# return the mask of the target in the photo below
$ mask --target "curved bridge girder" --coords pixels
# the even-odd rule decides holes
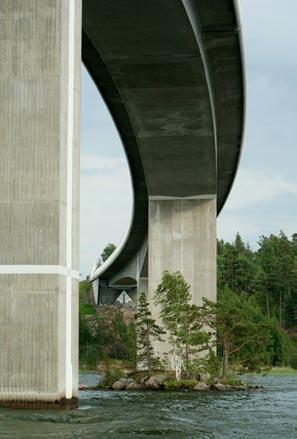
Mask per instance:
[[[148,199],[217,197],[217,212],[221,210],[230,190],[237,169],[243,132],[244,108],[244,96],[243,73],[238,20],[233,0],[175,0],[149,0],[119,0],[115,9],[114,3],[107,0],[85,0],[83,4],[83,61],[105,100],[121,136],[131,173],[134,195],[134,211],[130,229],[124,242],[116,253],[100,267],[93,277],[110,279],[132,262],[147,236],[148,224]]]

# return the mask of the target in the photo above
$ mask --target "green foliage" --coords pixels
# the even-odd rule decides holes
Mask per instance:
[[[79,310],[80,316],[91,315],[96,315],[96,307],[93,305],[84,304],[80,304],[79,306]]]
[[[218,301],[215,303],[205,299],[203,308],[206,324],[217,332],[217,343],[223,355],[223,375],[227,377],[229,370],[229,360],[231,356],[236,357],[236,362],[241,364],[243,368],[251,370],[256,368],[261,364],[270,364],[270,352],[269,347],[271,342],[268,324],[254,298],[241,294],[237,294],[226,287],[220,293]]]
[[[167,271],[164,271],[161,282],[158,286],[154,296],[155,304],[160,306],[160,317],[167,334],[176,373],[176,380],[180,379],[182,371],[189,369],[190,370],[192,366],[192,359],[197,353],[207,349],[208,344],[210,337],[209,333],[204,329],[202,320],[197,306],[190,304],[191,297],[189,291],[190,287],[185,281],[181,273],[179,272],[171,274]]]
[[[136,362],[136,329],[134,323],[126,324],[123,318],[123,315],[120,311],[115,318],[112,325],[113,329],[110,335],[112,335],[110,342],[110,357],[125,360],[133,364],[137,363]]]
[[[104,249],[101,255],[101,258],[103,262],[107,260],[115,250],[116,248],[115,244],[109,243]]]
[[[164,386],[165,390],[173,391],[184,390],[192,390],[197,383],[195,380],[186,380],[182,379],[180,380],[169,380],[164,382]]]
[[[222,374],[222,362],[220,356],[216,355],[216,354],[213,349],[210,348],[209,351],[208,355],[203,358],[202,360],[201,371],[208,373],[213,377],[220,377]]]
[[[259,240],[259,247],[257,251],[253,251],[244,243],[238,233],[233,244],[218,240],[218,289],[219,297],[225,286],[240,295],[252,296],[267,318],[272,343],[267,348],[272,360],[273,365],[288,365],[295,347],[288,333],[293,335],[297,333],[297,234],[292,235],[291,241],[282,231],[279,235],[261,236]],[[249,347],[245,346],[243,353],[247,353]]]
[[[291,361],[291,366],[292,368],[297,370],[297,352],[296,352],[292,354]]]
[[[106,362],[106,370],[103,379],[100,383],[100,387],[103,388],[109,388],[118,380],[124,376],[124,374],[122,370],[118,367],[114,366],[110,360],[108,359]]]
[[[125,323],[121,311],[117,311],[116,315],[112,315],[112,319],[108,320],[101,315],[97,315],[90,316],[80,315],[79,338],[80,364],[84,365],[89,368],[93,368],[100,361],[110,358],[122,360],[134,367],[136,363],[136,331],[134,322]]]
[[[137,362],[141,364],[144,368],[151,372],[151,370],[160,367],[160,358],[155,355],[154,350],[152,345],[152,341],[162,341],[162,336],[165,332],[155,322],[149,309],[149,305],[147,301],[145,293],[141,293],[139,299],[138,307],[138,311],[136,317],[137,343]]]

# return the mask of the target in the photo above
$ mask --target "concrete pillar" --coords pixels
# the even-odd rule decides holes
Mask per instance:
[[[149,242],[148,246],[149,256],[149,273],[148,296],[151,303],[153,294],[161,280],[163,271],[175,272],[180,271],[191,288],[192,302],[198,305],[202,304],[202,297],[216,300],[216,199],[161,199],[149,199]],[[169,347],[165,342],[156,344],[155,348],[157,352],[161,354],[169,351]],[[158,320],[158,309],[152,305],[153,316]]]
[[[142,293],[148,293],[148,278],[146,277],[140,277],[138,281],[137,292],[137,300],[139,299],[139,295]]]
[[[0,325],[0,405],[15,407],[45,407],[74,406],[77,402],[78,372],[78,304],[79,176],[80,76],[81,54],[81,0],[0,0],[0,111],[1,142],[0,155]]]

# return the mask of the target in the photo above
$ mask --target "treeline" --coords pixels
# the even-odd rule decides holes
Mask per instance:
[[[206,337],[201,326],[204,318],[217,334],[216,340],[217,358],[212,357],[208,367],[212,368],[216,361],[226,369],[230,365],[241,370],[254,370],[276,366],[292,366],[297,368],[297,233],[289,239],[282,231],[278,235],[260,236],[258,250],[254,250],[237,234],[233,243],[217,240],[218,290],[218,304],[204,302],[204,309],[197,310],[184,303],[184,317],[180,320],[181,329],[175,325],[171,329],[170,324],[173,310],[169,309],[169,319],[163,321],[163,328],[169,333],[178,329],[181,333],[172,335],[172,340],[177,340],[180,336],[181,343],[178,349],[182,351],[181,346],[185,346],[186,357],[190,350],[205,349],[205,343],[199,343]],[[136,360],[136,329],[139,333],[137,338],[147,340],[154,334],[158,337],[162,334],[152,324],[148,309],[143,308],[143,315],[139,314],[135,324],[134,320],[125,321],[120,310],[116,308],[115,315],[111,309],[105,316],[99,309],[85,304],[85,299],[89,285],[84,281],[80,286],[80,363],[86,367],[95,367],[98,362],[108,359],[119,359],[132,365]],[[168,295],[163,297],[165,310],[177,285],[182,286],[172,303],[176,305],[183,294],[188,295],[188,290],[179,277],[169,275],[164,281],[173,283],[168,290]],[[151,346],[147,344],[144,348],[148,360],[150,358]],[[196,322],[195,331],[191,333],[192,320]],[[140,335],[143,330],[148,331],[149,337]],[[197,345],[191,345],[193,340],[199,341]],[[175,321],[181,313],[180,306]],[[144,327],[142,326],[144,316],[146,318]],[[166,290],[163,279],[162,289]],[[190,344],[188,337],[192,340]]]
[[[217,257],[218,273],[218,299],[226,287],[236,294],[252,298],[259,306],[270,327],[272,346],[266,348],[272,349],[271,356],[273,365],[290,365],[295,354],[297,334],[297,234],[293,234],[291,240],[281,231],[279,235],[261,236],[258,242],[258,249],[254,251],[244,242],[238,233],[233,243],[225,242],[219,239],[217,247],[218,253]]]

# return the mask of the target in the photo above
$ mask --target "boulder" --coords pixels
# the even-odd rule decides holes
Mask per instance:
[[[135,382],[134,380],[132,383],[128,384],[128,387],[127,385],[126,390],[141,390],[145,388],[143,384]]]
[[[208,373],[200,373],[199,376],[200,381],[205,382],[209,381],[211,379],[211,375]]]
[[[200,382],[196,384],[193,388],[194,391],[206,391],[210,390],[210,385],[202,382]]]
[[[115,390],[124,390],[127,386],[133,382],[133,379],[125,377],[123,378],[121,378],[115,382],[112,386],[112,389]]]
[[[232,387],[234,390],[241,391],[247,390],[247,387],[244,385],[236,385]]]
[[[221,391],[225,391],[229,389],[230,386],[228,386],[224,384],[220,383],[217,383],[213,385],[213,390]]]
[[[150,377],[149,375],[146,375],[142,377],[138,380],[139,382],[140,383],[144,385],[145,383]]]
[[[150,389],[151,390],[158,390],[160,388],[160,384],[156,381],[154,376],[151,376],[145,383],[146,388]]]
[[[160,385],[162,385],[167,379],[168,381],[168,376],[164,374],[158,374],[160,375],[155,375],[151,377],[152,379]]]
[[[126,385],[124,381],[119,380],[114,383],[113,382],[112,389],[115,390],[124,390],[126,387]]]

